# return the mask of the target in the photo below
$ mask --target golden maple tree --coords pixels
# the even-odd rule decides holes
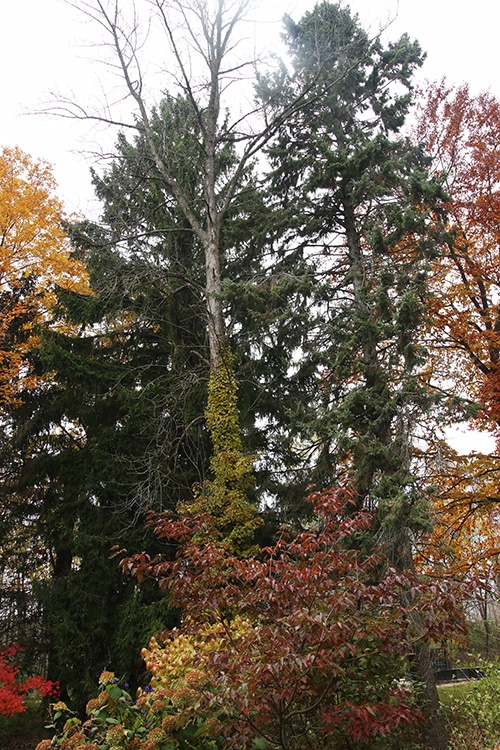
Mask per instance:
[[[50,325],[58,287],[85,293],[89,292],[86,270],[80,262],[71,257],[69,241],[63,226],[66,219],[62,204],[55,195],[55,181],[50,167],[46,162],[34,160],[18,148],[3,148],[0,154],[0,405],[15,403],[20,391],[33,385],[35,379],[29,368],[27,355],[38,339],[40,325]]]

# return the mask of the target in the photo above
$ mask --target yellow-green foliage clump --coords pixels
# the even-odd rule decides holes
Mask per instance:
[[[232,356],[228,349],[221,353],[217,370],[211,374],[208,389],[208,401],[206,417],[214,449],[211,461],[213,479],[205,484],[195,502],[187,506],[183,504],[181,511],[190,513],[207,512],[213,515],[216,520],[216,525],[222,536],[222,543],[230,552],[239,556],[247,556],[252,550],[253,536],[261,521],[254,508],[247,500],[247,490],[253,483],[252,467],[254,457],[244,455],[242,445],[237,402],[238,385],[234,373]]]

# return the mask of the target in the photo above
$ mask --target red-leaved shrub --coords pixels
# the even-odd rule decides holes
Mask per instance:
[[[57,684],[40,676],[31,676],[22,681],[19,678],[20,667],[15,658],[21,649],[16,646],[9,646],[0,650],[0,715],[8,716],[18,713],[24,712],[27,708],[25,701],[28,694],[35,690],[43,696],[57,697],[59,688]]]

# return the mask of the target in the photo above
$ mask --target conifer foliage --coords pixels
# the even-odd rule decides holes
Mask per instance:
[[[420,47],[407,36],[387,45],[368,34],[344,3],[320,2],[298,22],[284,18],[288,60],[256,76],[254,102],[247,112],[233,111],[228,92],[248,65],[238,57],[237,31],[250,2],[156,0],[146,3],[170,50],[173,73],[150,108],[141,63],[139,16],[130,19],[121,0],[84,0],[80,6],[105,34],[135,116],[118,135],[114,155],[92,179],[103,210],[98,221],[69,222],[70,256],[59,203],[48,197],[49,174],[17,152],[5,152],[0,165],[1,299],[6,314],[0,324],[0,396],[5,406],[5,473],[0,548],[13,539],[34,539],[33,588],[46,616],[49,677],[60,680],[65,700],[53,721],[72,714],[60,730],[62,748],[80,745],[146,750],[178,746],[244,748],[367,747],[404,726],[421,726],[428,748],[443,750],[447,743],[429,657],[430,642],[450,634],[457,595],[453,583],[431,584],[415,571],[416,538],[431,528],[429,478],[418,448],[437,397],[430,377],[429,348],[444,331],[455,349],[468,353],[467,375],[479,369],[482,385],[470,391],[497,430],[499,331],[494,261],[498,237],[496,192],[482,190],[498,164],[470,139],[465,142],[478,169],[467,171],[443,145],[458,203],[443,193],[443,174],[432,174],[429,155],[402,133],[414,98],[411,78],[424,59]],[[449,129],[462,144],[458,121],[473,131],[496,111],[490,98],[480,99],[484,119],[465,118],[466,90],[451,105],[440,88],[429,99],[426,137],[431,149],[439,134],[439,107],[454,110]],[[136,701],[109,676],[108,665],[135,687],[141,680],[140,648],[160,629],[143,654],[152,679]],[[87,705],[88,720],[83,726],[77,716],[102,670],[100,695]],[[111,547],[148,551],[126,557],[119,572]],[[432,273],[450,294],[443,306],[430,282]],[[406,671],[418,680],[418,689],[398,681]],[[311,502],[304,501],[304,487],[317,487]],[[98,119],[116,122],[107,110]]]
[[[426,362],[421,336],[427,289],[427,276],[436,239],[429,221],[441,193],[439,184],[428,177],[424,155],[400,134],[411,102],[411,74],[423,62],[419,45],[404,37],[384,50],[379,39],[370,39],[347,8],[323,2],[296,24],[288,19],[286,36],[294,66],[293,73],[277,83],[265,81],[260,89],[270,108],[282,97],[290,98],[313,73],[313,61],[319,58],[322,70],[315,84],[316,98],[286,122],[270,149],[270,189],[282,207],[297,238],[307,247],[317,281],[315,299],[321,313],[318,325],[311,326],[300,367],[316,367],[316,396],[298,424],[309,426],[309,439],[316,440],[316,464],[312,473],[322,485],[337,482],[353,471],[360,505],[368,504],[397,525],[426,524],[426,513],[415,490],[408,459],[414,421],[426,406],[426,394],[419,382],[419,370]]]

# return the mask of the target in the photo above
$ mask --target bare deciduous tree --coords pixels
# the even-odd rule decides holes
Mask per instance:
[[[253,69],[256,60],[240,57],[236,29],[248,16],[254,0],[144,0],[144,19],[148,19],[148,29],[143,34],[135,2],[126,18],[121,0],[90,0],[73,5],[104,31],[115,62],[110,63],[118,73],[128,98],[134,103],[135,123],[126,123],[114,113],[111,104],[98,112],[92,112],[73,99],[59,99],[51,112],[64,116],[135,128],[144,136],[151,157],[167,189],[180,208],[204,251],[206,274],[205,294],[211,371],[216,372],[226,345],[226,335],[222,304],[221,231],[229,210],[243,183],[246,171],[253,158],[260,152],[290,115],[321,95],[321,88],[335,85],[335,79],[316,87],[318,77],[313,75],[293,100],[281,108],[251,105],[232,120],[223,104],[234,84],[241,84],[247,69]],[[144,44],[149,35],[159,53],[161,43],[165,42],[170,54],[169,70],[164,72],[163,91],[174,92],[189,104],[198,133],[195,153],[188,154],[189,164],[199,173],[203,196],[195,205],[183,187],[177,155],[166,133],[161,148],[152,126],[151,113],[145,94],[146,77],[143,72]],[[317,59],[318,72],[326,61]],[[228,149],[232,150],[230,163],[226,157]]]

